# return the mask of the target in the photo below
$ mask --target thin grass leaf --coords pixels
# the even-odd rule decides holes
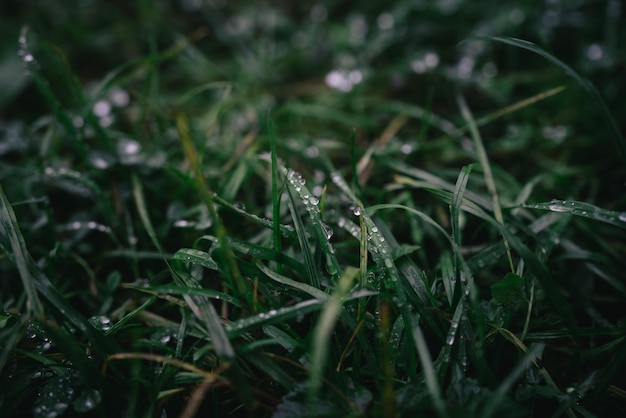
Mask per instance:
[[[226,200],[222,197],[218,195],[214,195],[213,199],[217,204],[242,216],[266,228],[273,229],[274,227],[274,221],[263,218],[247,211],[238,205],[234,205]],[[288,238],[292,238],[296,236],[294,229],[291,225],[284,225],[279,222],[279,228],[281,235]]]
[[[589,80],[581,76],[569,66],[554,56],[533,43],[525,40],[508,37],[488,36],[486,37],[478,37],[469,39],[463,42],[471,40],[483,40],[500,42],[530,51],[546,59],[562,69],[566,74],[574,79],[587,92],[598,107],[607,126],[612,131],[619,152],[623,162],[626,163],[626,141],[617,123],[611,114],[609,109],[596,88]]]
[[[320,278],[321,274],[314,260],[314,257],[308,240],[307,233],[301,218],[296,209],[297,204],[295,199],[294,192],[289,186],[287,189],[287,194],[289,198],[289,203],[288,205],[291,216],[293,220],[297,237],[304,260],[308,282],[315,288],[318,289],[321,284]]]
[[[551,200],[553,201],[534,204],[524,205],[523,207],[527,208],[545,210],[560,213],[567,213],[582,217],[591,219],[606,223],[626,230],[626,212],[621,212],[609,211],[598,207],[588,203],[569,200]]]
[[[29,268],[29,254],[22,234],[21,233],[14,211],[0,184],[0,213],[1,237],[3,241],[8,241],[8,246],[4,243],[0,242],[3,248],[4,253],[8,255],[12,262],[16,265],[26,294],[28,311],[34,315],[40,321],[44,321],[44,309],[36,290],[35,278],[33,277]]]
[[[453,192],[457,186],[433,174],[423,170],[409,166],[403,163],[395,162],[392,167],[390,164],[389,168],[411,177],[413,187],[438,189]],[[484,197],[474,192],[467,190],[464,194],[465,197],[483,208],[487,210],[492,210],[492,202]],[[396,176],[395,182],[401,184],[405,181],[406,177],[400,176]],[[418,182],[413,179],[423,180],[422,182]]]
[[[357,268],[351,267],[347,267],[338,282],[331,296],[325,303],[325,305],[313,332],[314,345],[311,355],[311,364],[309,369],[310,379],[308,398],[311,403],[316,399],[321,385],[321,377],[323,376],[327,361],[328,347],[335,324],[341,312],[341,307],[345,301],[344,299],[355,280],[359,272]],[[314,404],[310,403],[310,407],[314,408]]]
[[[259,269],[262,272],[268,277],[274,281],[281,284],[286,285],[299,290],[310,295],[319,300],[324,301],[328,299],[328,294],[316,287],[300,282],[290,279],[275,272],[259,262],[257,262],[256,265]]]
[[[450,215],[452,236],[457,248],[460,249],[462,240],[461,236],[460,221],[461,212],[459,207],[462,203],[464,194],[466,190],[472,168],[472,166],[468,165],[463,167],[458,177],[450,206]],[[461,279],[460,278],[462,274],[459,267],[459,258],[463,258],[460,252],[456,252],[454,258],[455,280]],[[464,292],[467,289],[463,289]]]
[[[326,259],[326,268],[333,278],[338,278],[342,273],[342,269],[335,255],[335,250],[330,241],[333,234],[332,228],[323,221],[319,205],[319,199],[313,195],[311,191],[306,187],[306,183],[300,174],[293,170],[288,170],[284,167],[282,167],[283,174],[287,177],[288,189],[292,189],[297,193],[307,212],[313,228],[315,232],[319,246]]]
[[[447,410],[442,396],[441,389],[427,343],[422,331],[417,322],[412,319],[412,314],[405,309],[403,311],[405,320],[409,325],[417,353],[421,363],[427,388],[438,416],[444,418],[448,416]]]
[[[144,303],[127,314],[114,324],[109,329],[105,331],[105,335],[112,335],[116,333],[124,327],[128,323],[139,314],[144,311],[158,299],[156,297],[152,297],[147,299]],[[140,289],[139,287],[135,289]]]
[[[287,323],[287,321],[300,318],[304,315],[320,310],[325,307],[331,298],[327,295],[326,299],[309,299],[288,307],[273,309],[232,322],[224,327],[227,333],[231,338],[242,335],[256,328],[268,326],[279,323]],[[358,299],[377,295],[378,293],[372,290],[362,289],[343,295],[342,303]]]
[[[276,140],[272,121],[268,118],[268,132],[270,144],[271,164],[271,178],[272,216],[273,238],[274,251],[281,253],[282,247],[280,229],[280,197],[278,187],[278,172],[279,168],[277,159],[276,144]],[[282,264],[277,262],[277,273],[282,273]]]
[[[272,248],[270,249],[263,246],[254,244],[247,242],[233,239],[231,242],[232,249],[237,253],[263,260],[279,262],[281,264],[287,266],[294,271],[303,275],[306,274],[305,266],[299,261],[282,253],[277,252]]]
[[[468,126],[472,138],[473,138],[478,157],[479,162],[483,169],[484,177],[488,190],[491,196],[494,215],[499,224],[504,226],[504,221],[502,211],[499,200],[497,189],[489,160],[480,134],[469,108],[462,95],[458,95],[457,100],[463,117]],[[506,251],[511,270],[511,273],[515,271],[511,254],[507,240],[503,238]]]
[[[167,295],[188,295],[203,296],[218,300],[222,300],[237,307],[241,306],[239,300],[233,296],[226,293],[211,289],[207,289],[198,287],[189,288],[191,287],[172,285],[160,285],[138,286],[130,284],[126,284],[122,287],[158,296]]]

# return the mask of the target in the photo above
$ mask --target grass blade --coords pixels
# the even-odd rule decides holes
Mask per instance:
[[[484,40],[500,42],[530,51],[544,58],[564,70],[567,75],[571,77],[583,87],[591,97],[600,110],[603,118],[607,126],[612,132],[614,136],[618,150],[623,161],[626,165],[626,140],[622,134],[618,125],[600,94],[594,85],[587,79],[581,76],[569,66],[554,56],[533,43],[525,40],[508,37],[489,36],[487,37],[477,37],[468,40]]]
[[[27,309],[39,320],[44,320],[44,309],[36,290],[35,279],[32,275],[28,267],[29,263],[29,255],[12,206],[4,193],[2,186],[0,184],[0,219],[2,238],[8,240],[11,251],[4,249],[4,252],[10,257],[17,267],[27,299]]]
[[[460,94],[457,99],[462,114],[468,126],[476,148],[479,162],[483,169],[485,181],[489,192],[492,198],[492,205],[495,218],[501,226],[504,226],[504,221],[494,177],[492,172],[490,163],[480,134],[469,108],[463,97]],[[511,272],[515,271],[509,245],[506,239],[503,237],[507,255],[510,266]]]
[[[272,121],[268,118],[268,132],[270,144],[271,164],[271,181],[272,213],[273,235],[274,250],[280,254],[282,247],[281,243],[280,222],[280,196],[278,190],[278,166],[276,148],[276,140]],[[282,264],[277,262],[277,273],[281,274],[282,268]]]
[[[569,213],[574,215],[599,221],[624,229],[626,229],[626,212],[621,212],[609,211],[598,207],[588,203],[569,200],[551,200],[553,201],[534,204],[524,205],[527,208],[546,210],[559,213]]]
[[[315,342],[311,356],[309,398],[310,401],[314,401],[317,397],[325,367],[331,335],[341,311],[345,296],[358,275],[359,269],[352,267],[347,267],[342,275],[332,295],[327,301],[314,330],[313,337]],[[315,407],[311,403],[310,407]]]

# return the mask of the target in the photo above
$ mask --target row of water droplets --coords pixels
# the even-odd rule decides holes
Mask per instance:
[[[548,203],[544,203],[525,205],[526,208],[545,209],[555,212],[569,213],[598,220],[620,226],[625,227],[626,225],[626,212],[616,212],[608,211],[587,203],[569,200],[553,200]]]
[[[368,215],[363,207],[357,203],[355,197],[350,188],[339,172],[331,172],[331,181],[350,198],[356,202],[351,209],[353,215],[357,217],[365,223],[367,234],[366,238],[368,250],[371,254],[374,261],[380,270],[381,276],[385,278],[385,284],[389,287],[393,287],[394,283],[398,281],[399,274],[395,266],[390,247],[376,225]],[[361,240],[361,229],[356,223],[349,219],[343,217],[338,220],[338,225],[346,230],[357,239]],[[372,276],[368,275],[367,282],[377,287]]]
[[[281,316],[291,315],[295,311],[303,312],[302,310],[312,305],[316,305],[322,302],[313,298],[305,301],[301,302],[296,305],[277,309],[272,309],[266,312],[259,313],[259,314],[236,321],[226,326],[225,328],[227,332],[242,332],[252,327],[255,327]]]
[[[335,251],[334,247],[330,242],[334,232],[331,226],[330,226],[322,220],[319,205],[319,198],[310,192],[306,185],[306,181],[299,172],[292,169],[283,168],[283,172],[286,176],[289,184],[297,193],[304,206],[315,229],[322,233],[319,240],[322,248],[327,257],[327,269],[331,275],[336,275],[339,270],[339,265],[334,255]]]

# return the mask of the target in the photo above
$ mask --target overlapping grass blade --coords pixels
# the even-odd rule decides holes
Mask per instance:
[[[0,186],[0,225],[2,225],[1,236],[3,242],[0,242],[3,248],[5,254],[9,255],[18,270],[27,299],[27,309],[39,320],[44,320],[44,309],[36,290],[35,280],[29,268],[29,254],[23,237],[19,229],[19,226],[12,206],[8,200],[1,185]]]
[[[213,343],[216,353],[225,360],[230,361],[234,359],[235,353],[230,341],[221,324],[220,319],[213,305],[204,298],[193,297],[188,294],[182,295],[192,310],[204,323]],[[141,221],[152,242],[162,255],[163,250],[149,217],[143,193],[141,184],[137,176],[133,176],[133,193]],[[164,257],[164,261],[170,270],[175,281],[180,285],[192,288],[200,286],[193,281],[191,277],[176,271]]]
[[[324,374],[324,370],[327,362],[328,348],[335,323],[340,314],[344,299],[358,274],[359,270],[353,267],[348,267],[344,271],[329,299],[325,301],[325,305],[313,332],[313,338],[315,342],[312,346],[311,361],[311,365],[309,369],[310,376],[309,397],[310,403],[309,407],[315,408],[314,402],[317,398],[318,393],[321,383],[321,378]]]
[[[298,235],[298,238],[304,254],[305,262],[309,270],[310,280],[316,280],[311,284],[319,288],[319,278],[322,277],[317,265],[314,261],[313,254],[306,235],[303,222],[297,211],[297,203],[296,196],[304,206],[310,220],[317,239],[317,242],[322,253],[326,259],[326,268],[333,278],[337,279],[341,273],[342,269],[335,255],[335,250],[330,240],[333,234],[332,228],[326,224],[322,218],[321,212],[319,206],[319,200],[306,186],[306,182],[300,173],[295,171],[281,166],[281,170],[287,181],[287,191],[291,205],[290,209]],[[305,248],[309,250],[304,252]]]
[[[492,204],[495,220],[503,227],[504,221],[497,190],[495,179],[492,172],[491,165],[488,158],[482,139],[470,110],[465,101],[465,99],[460,94],[457,99],[463,117],[468,127],[476,149],[478,160],[483,170],[485,182],[492,199]],[[515,271],[511,254],[507,240],[503,237],[506,251],[511,271]]]
[[[304,315],[323,309],[329,302],[331,296],[327,296],[326,299],[308,299],[291,306],[274,309],[244,318],[235,321],[225,326],[226,332],[232,337],[244,334],[256,328],[264,327],[279,323],[284,323],[295,318],[300,318]],[[342,304],[349,301],[376,295],[376,291],[365,289],[348,293],[344,293],[341,302]]]

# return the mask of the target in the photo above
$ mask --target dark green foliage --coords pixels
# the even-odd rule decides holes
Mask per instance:
[[[626,207],[623,124],[626,119],[622,11],[617,1],[501,4],[463,1],[332,2],[112,1],[36,2],[4,1],[0,10],[0,416],[190,417],[194,416],[355,417],[622,416],[626,408]]]

